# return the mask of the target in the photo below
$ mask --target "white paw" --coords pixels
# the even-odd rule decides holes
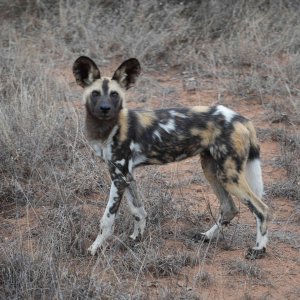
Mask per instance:
[[[137,236],[135,233],[132,234],[128,237],[133,240],[136,240]]]
[[[96,254],[97,249],[95,246],[94,248],[92,244],[88,249],[89,254],[93,256]]]

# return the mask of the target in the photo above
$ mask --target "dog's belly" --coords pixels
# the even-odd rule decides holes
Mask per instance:
[[[148,153],[147,158],[148,156],[149,163],[160,163],[162,164],[176,161],[180,161],[189,157],[191,157],[200,154],[203,150],[200,145],[196,144],[196,145],[185,144],[187,145],[172,145],[169,147],[164,147],[160,148],[158,147],[154,147],[154,149]]]
[[[204,150],[201,146],[199,142],[194,139],[194,141],[188,140],[190,141],[173,141],[169,143],[163,142],[165,143],[159,143],[149,144],[143,149],[142,153],[137,153],[134,156],[134,166],[145,165],[160,164],[164,164],[177,161],[180,161],[193,156],[198,155]]]

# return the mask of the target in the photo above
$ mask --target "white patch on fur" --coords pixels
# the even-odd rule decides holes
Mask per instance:
[[[264,235],[262,235],[260,228],[261,227],[261,223],[260,219],[256,216],[257,229],[256,246],[252,249],[259,250],[265,248],[267,248],[266,247],[268,240],[267,233]]]
[[[167,124],[165,124],[159,123],[159,126],[168,133],[170,133],[170,132],[175,130],[175,121],[172,119],[170,119]]]
[[[103,158],[103,154],[102,147],[101,143],[100,143],[97,141],[90,141],[90,144],[91,146],[95,152],[96,156]]]
[[[156,138],[158,138],[159,141],[162,142],[162,139],[160,134],[158,130],[155,130],[153,133],[153,139]]]
[[[120,169],[116,168],[115,171],[116,174],[118,175],[122,175],[122,171],[121,173]]]
[[[116,133],[118,129],[118,126],[115,126],[108,137],[105,141],[97,140],[93,140],[89,141],[89,142],[91,146],[94,150],[97,156],[101,157],[104,161],[108,161],[111,160],[111,146],[113,137]]]
[[[209,230],[204,233],[203,234],[210,240],[216,236],[218,235],[216,234],[218,234],[220,230],[220,226],[216,224],[214,224]]]
[[[105,161],[107,161],[111,159],[111,144],[105,145],[99,141],[95,140],[91,141],[90,142],[91,146],[95,152],[96,155],[100,157]]]
[[[258,250],[262,250],[260,249],[266,248],[268,240],[267,233],[263,236],[260,236],[259,240],[258,238],[257,240],[258,246],[256,246],[252,249]]]
[[[210,146],[209,149],[209,151],[214,158],[215,156],[215,150],[214,146]]]
[[[139,165],[147,160],[147,157],[145,155],[139,154],[138,155],[134,157],[133,163],[133,167],[137,166],[138,165]]]
[[[227,122],[231,122],[233,117],[237,115],[237,113],[226,107],[222,105],[218,105],[217,108],[216,112],[212,115],[215,115],[222,114],[225,118]]]
[[[128,170],[130,174],[132,174],[133,168],[133,162],[131,158],[128,163]]]
[[[133,140],[130,144],[130,148],[132,152],[141,152],[141,149],[139,144],[138,143],[134,143]]]
[[[185,115],[185,114],[177,112],[178,111],[171,110],[170,113],[173,117],[177,116],[178,117],[183,118],[187,118],[189,117]]]
[[[125,159],[122,159],[114,162],[117,164],[121,164],[120,165],[124,166],[126,161]]]
[[[245,172],[246,179],[251,189],[256,195],[259,199],[262,199],[263,195],[263,184],[261,167],[260,160],[258,159],[253,159],[255,160],[248,161],[246,165]]]
[[[131,169],[140,164],[146,161],[147,160],[146,156],[142,154],[141,148],[139,144],[137,143],[132,142],[131,141],[130,148],[133,154],[133,158],[132,165]]]
[[[220,223],[221,217],[221,215],[218,219],[217,223],[212,226],[209,230],[204,233],[201,233],[204,235],[210,240],[215,237],[217,236],[220,231],[222,225]]]

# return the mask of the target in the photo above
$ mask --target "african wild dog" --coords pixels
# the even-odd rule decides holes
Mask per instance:
[[[201,106],[186,108],[178,108],[153,110],[129,110],[125,108],[125,91],[134,84],[141,70],[138,60],[132,58],[123,62],[111,78],[101,77],[99,69],[90,58],[81,56],[74,62],[73,71],[77,83],[84,88],[83,98],[86,108],[86,127],[87,137],[96,154],[106,161],[110,172],[112,181],[108,203],[101,221],[100,231],[95,241],[88,250],[93,256],[113,232],[115,218],[123,195],[125,192],[130,210],[134,218],[134,230],[130,237],[134,240],[139,236],[143,235],[146,223],[146,214],[143,204],[139,198],[137,192],[136,183],[133,176],[133,169],[141,165],[162,164],[182,160],[190,156],[200,155],[204,174],[210,183],[220,202],[220,215],[215,225],[207,231],[199,234],[195,238],[209,240],[216,236],[222,226],[228,224],[238,212],[235,204],[230,194],[240,198],[249,208],[256,218],[257,228],[256,246],[248,250],[246,258],[257,258],[264,255],[267,242],[267,224],[268,206],[262,202],[263,186],[259,156],[260,150],[253,125],[248,119],[221,105],[211,107]]]

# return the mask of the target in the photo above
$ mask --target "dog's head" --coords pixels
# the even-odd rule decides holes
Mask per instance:
[[[137,59],[133,58],[124,61],[115,72],[111,78],[103,77],[102,79],[99,69],[93,60],[85,56],[81,56],[73,63],[73,71],[77,84],[83,87],[84,89],[83,99],[86,105],[87,110],[95,117],[101,120],[109,120],[117,117],[118,114],[123,107],[125,99],[125,91],[131,87],[135,82],[141,71],[140,65]]]

